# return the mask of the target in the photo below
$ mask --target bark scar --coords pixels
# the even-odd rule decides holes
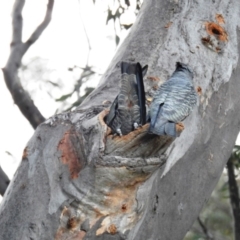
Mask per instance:
[[[62,152],[61,159],[63,163],[63,164],[67,164],[70,172],[70,175],[72,179],[76,179],[82,167],[80,163],[80,158],[79,160],[78,155],[74,145],[73,146],[73,141],[77,139],[76,133],[68,131],[64,134],[64,135],[62,139],[60,141],[58,145],[58,150],[60,150]]]

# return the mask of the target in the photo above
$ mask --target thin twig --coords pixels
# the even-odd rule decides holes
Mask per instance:
[[[90,53],[92,48],[91,47],[90,40],[88,34],[86,30],[85,24],[82,17],[80,9],[80,0],[78,0],[79,4],[79,13],[80,19],[82,24],[86,39],[87,39],[88,47],[88,52],[86,66],[87,68],[89,61]]]
[[[22,28],[23,24],[22,17],[22,11],[25,4],[25,0],[16,0],[13,7],[12,20],[13,31],[12,40],[12,45],[18,43],[22,43]]]
[[[199,216],[197,219],[199,224],[202,229],[203,232],[207,238],[207,240],[213,240],[213,236],[209,233],[207,228],[204,224],[200,218]]]
[[[91,50],[92,49],[91,46],[89,37],[86,29],[85,24],[82,17],[80,7],[81,3],[80,0],[78,0],[79,4],[79,14],[80,18],[83,28],[85,36],[87,40],[88,46],[88,50],[86,64],[84,68],[83,69],[82,67],[83,71],[80,76],[78,80],[77,79],[77,84],[75,86],[75,90],[77,94],[78,100],[80,100],[80,89],[82,86],[83,82],[83,78],[87,77],[88,73],[87,75],[86,73],[89,69],[91,73],[91,67],[89,65],[89,61]],[[88,74],[90,75],[93,73]]]

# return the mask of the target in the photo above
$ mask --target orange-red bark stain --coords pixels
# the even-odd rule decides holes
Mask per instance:
[[[201,39],[204,44],[208,44],[212,45],[212,43],[210,39],[210,37],[204,37]]]
[[[161,80],[157,77],[152,76],[148,76],[147,79],[151,81],[158,81]]]
[[[149,127],[149,123],[146,124],[131,132],[126,135],[120,136],[122,137],[118,136],[115,136],[111,135],[107,137],[111,139],[114,140],[115,144],[118,144],[120,142],[125,142],[129,143],[130,142],[140,134],[143,133],[147,132]]]
[[[197,88],[197,92],[200,96],[202,93],[202,89],[199,85]]]
[[[224,28],[221,26],[213,22],[205,22],[205,24],[206,30],[209,35],[213,35],[219,40],[224,42],[228,41],[228,36]]]
[[[117,227],[113,224],[111,224],[108,228],[108,232],[113,235],[117,233]]]
[[[62,227],[60,228],[59,228],[55,236],[55,240],[65,240],[69,239],[74,240],[83,240],[86,234],[86,232],[84,231],[78,230],[72,231],[68,230],[63,227]]]
[[[68,219],[67,223],[67,227],[68,229],[72,229],[76,228],[76,227],[79,222],[76,218],[77,217],[72,217]]]
[[[220,52],[222,49],[218,47],[215,48],[216,52]]]
[[[107,116],[109,112],[109,110],[105,109],[101,112],[100,112],[98,117],[99,121],[102,126],[105,126],[106,124],[104,120],[105,116]]]
[[[165,26],[165,28],[169,28],[172,24],[172,22],[168,22]]]
[[[223,16],[221,15],[223,14],[216,14],[215,19],[216,17],[216,21],[219,23],[217,24],[225,24],[225,21]]]
[[[97,220],[99,218],[105,215],[102,213],[101,212],[99,209],[95,208],[93,208],[93,212],[94,211],[96,215],[95,214]]]
[[[28,156],[28,149],[26,146],[23,152],[22,159],[22,160],[26,160]]]
[[[121,208],[124,213],[127,209],[127,204],[125,202],[124,205],[123,203]]]
[[[62,152],[61,159],[63,163],[63,164],[67,164],[69,169],[71,178],[73,179],[77,178],[79,173],[81,169],[81,165],[79,160],[78,157],[77,152],[71,140],[71,137],[75,137],[75,133],[70,133],[69,131],[65,133],[63,137],[60,141],[58,145],[58,150],[60,150]]]
[[[182,132],[184,130],[184,126],[183,123],[180,122],[176,124],[176,131],[178,132]]]

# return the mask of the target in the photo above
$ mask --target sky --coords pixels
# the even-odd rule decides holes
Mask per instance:
[[[107,7],[109,3],[113,4],[113,0],[96,0],[95,6],[91,0],[73,0],[69,1],[63,0],[57,0],[55,3],[52,20],[50,24],[39,39],[29,50],[22,60],[24,64],[30,63],[34,57],[39,57],[45,61],[45,67],[52,71],[47,77],[62,81],[64,88],[60,90],[54,90],[53,94],[55,98],[60,97],[62,94],[70,92],[73,88],[77,73],[66,70],[74,65],[85,67],[88,52],[88,42],[84,32],[83,23],[87,32],[92,50],[90,55],[89,64],[94,66],[99,75],[92,80],[89,84],[92,86],[96,86],[101,75],[105,71],[113,56],[116,50],[113,22],[106,26]],[[6,88],[1,71],[0,73],[0,95],[1,99],[0,103],[1,113],[0,124],[1,128],[0,149],[0,164],[11,180],[21,160],[23,150],[34,132],[27,120],[23,116],[14,104],[11,96]],[[0,28],[2,33],[0,40],[0,68],[4,67],[8,57],[10,49],[9,47],[11,40],[11,13],[14,0],[0,1]],[[35,28],[42,20],[44,16],[47,2],[46,0],[26,0],[25,6],[23,10],[23,17],[24,21],[23,32],[23,40],[27,39]],[[33,80],[26,83],[23,80],[22,84],[29,89],[30,93],[34,93],[33,98],[36,105],[47,119],[51,117],[59,106],[44,90],[39,91],[42,84]],[[122,21],[126,23],[133,22],[135,18],[132,8],[123,17]],[[118,33],[121,39],[121,43],[127,34],[125,30],[121,31],[117,28]],[[240,137],[236,142],[240,145]]]

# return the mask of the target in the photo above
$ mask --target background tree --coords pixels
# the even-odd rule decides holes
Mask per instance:
[[[54,153],[49,153],[49,148],[46,144],[46,135],[43,134],[44,128],[53,130],[52,144],[59,143],[58,149],[64,153],[60,157],[64,163],[68,164],[72,179],[78,177],[78,181],[88,179],[86,171],[92,171],[94,177],[99,177],[107,182],[100,182],[98,186],[93,186],[92,190],[98,191],[102,189],[110,191],[106,187],[102,188],[101,183],[109,183],[108,179],[103,178],[106,169],[110,171],[112,177],[117,179],[115,169],[120,170],[122,166],[130,166],[135,170],[133,174],[121,172],[123,177],[129,177],[125,182],[124,187],[132,186],[130,193],[137,196],[138,202],[138,207],[143,203],[143,207],[136,212],[136,208],[130,209],[138,216],[143,215],[140,222],[130,230],[129,236],[138,239],[146,239],[149,235],[155,239],[165,239],[171,233],[173,239],[181,239],[187,228],[202,206],[204,199],[208,197],[220,174],[222,168],[230,152],[229,148],[232,147],[239,123],[233,120],[237,118],[231,110],[227,111],[229,106],[236,106],[237,96],[235,89],[237,85],[236,76],[237,69],[228,84],[231,74],[222,72],[225,68],[221,64],[221,59],[226,58],[229,65],[236,67],[236,57],[231,50],[237,45],[232,45],[236,36],[234,27],[229,30],[228,25],[224,26],[227,32],[219,25],[223,24],[217,17],[218,25],[211,23],[201,27],[197,25],[199,29],[197,36],[188,35],[193,31],[188,18],[193,18],[197,24],[199,19],[194,18],[192,14],[197,10],[204,10],[200,6],[192,4],[191,9],[186,5],[172,5],[176,8],[166,25],[163,25],[167,4],[163,7],[154,2],[145,4],[144,9],[129,37],[125,42],[114,60],[107,73],[103,78],[100,86],[82,106],[80,110],[68,115],[61,115],[48,121],[46,125],[42,125],[36,133],[25,152],[23,158],[28,161],[23,162],[15,179],[21,179],[21,183],[29,181],[20,174],[33,163],[29,170],[30,178],[34,175],[33,182],[28,185],[19,185],[26,193],[21,193],[23,197],[32,192],[35,186],[39,186],[38,176],[42,177],[47,173],[39,171],[37,175],[31,167],[37,163],[47,165],[47,172],[51,172],[49,166],[54,159]],[[118,151],[123,151],[124,141],[120,144],[113,141],[108,137],[105,153],[111,157],[99,162],[96,157],[97,147],[93,149],[92,156],[85,157],[83,151],[75,152],[76,148],[74,144],[80,144],[80,149],[86,149],[82,141],[87,134],[83,131],[90,131],[92,126],[97,120],[93,118],[90,123],[81,123],[81,113],[83,119],[90,118],[102,110],[104,106],[98,106],[85,110],[81,110],[104,100],[105,96],[99,90],[111,91],[111,87],[116,89],[116,75],[119,71],[116,64],[120,59],[137,60],[150,64],[151,69],[164,79],[170,74],[172,60],[178,57],[186,60],[190,58],[197,74],[196,84],[200,84],[199,93],[202,93],[198,110],[193,113],[191,117],[186,120],[187,127],[180,138],[174,141],[175,145],[167,152],[168,158],[165,168],[156,172],[138,190],[134,187],[133,180],[137,181],[137,186],[148,177],[149,172],[155,164],[160,164],[158,159],[146,158],[151,162],[142,163],[141,172],[136,172],[140,164],[134,165],[136,159],[126,158],[115,157],[120,153],[112,151],[112,146],[119,147]],[[60,165],[58,169],[63,170],[59,185],[63,192],[68,194],[69,199],[76,199],[74,203],[57,210],[53,215],[58,216],[62,210],[62,218],[57,233],[57,237],[64,238],[64,234],[69,235],[73,234],[94,239],[92,235],[97,234],[99,238],[110,237],[109,233],[113,234],[112,239],[124,238],[122,229],[118,227],[120,221],[124,221],[123,215],[119,214],[115,217],[111,213],[109,218],[101,208],[98,217],[89,215],[89,221],[98,220],[94,227],[89,229],[87,223],[81,219],[83,215],[77,216],[76,208],[87,211],[89,208],[81,197],[79,190],[71,191],[71,186],[77,186],[76,180],[66,181],[67,170]],[[87,141],[103,139],[105,129],[101,129],[103,112],[99,117],[101,123],[94,131],[99,136],[91,136]],[[139,141],[147,146],[153,146],[154,142],[143,141],[148,138],[144,133],[145,129],[130,136],[128,140],[143,133]],[[30,232],[23,232],[23,236],[33,235],[36,229],[42,233],[43,229],[34,224],[29,225]],[[149,23],[153,24],[153,31],[157,30],[158,36],[148,33],[145,37],[138,32],[146,32]],[[52,198],[48,204],[50,212],[54,210],[54,205],[59,205],[55,201],[60,191],[55,195],[51,193]],[[28,214],[32,222],[36,216],[32,216],[33,206],[19,216],[24,220]],[[65,132],[64,137],[58,136],[66,130],[60,123],[75,125],[75,130]],[[45,232],[46,236],[52,236],[57,223],[55,218],[51,224],[52,228]],[[236,14],[232,20],[224,11],[223,15],[227,23],[236,24]],[[7,197],[2,205],[9,209],[14,203]],[[225,9],[225,5],[216,6],[212,3],[206,3],[210,9]],[[200,45],[194,46],[208,59],[199,59],[201,55],[190,48],[196,43]],[[9,191],[12,197],[20,191],[16,184]],[[223,108],[228,113],[212,121],[219,110],[220,114]],[[150,199],[144,199],[140,192],[145,192],[148,188],[150,192]],[[45,182],[51,186],[56,184],[56,179],[48,175],[50,180]],[[223,96],[230,94],[233,98],[225,99],[224,103],[219,104]],[[89,160],[95,161],[99,168],[87,165]],[[45,215],[47,210],[43,210],[44,225],[50,220]],[[180,31],[183,35],[177,40],[172,37]],[[68,123],[78,114],[79,122]],[[37,159],[32,160],[34,152],[41,152]],[[153,37],[148,46],[142,47],[148,40],[151,35]],[[231,3],[228,7],[233,11],[238,8]],[[220,156],[216,153],[222,148],[226,151]],[[129,210],[127,205],[121,205],[122,211]],[[39,149],[36,145],[36,141],[43,141]],[[159,59],[160,53],[165,57],[165,62]],[[44,155],[44,164],[37,161]],[[90,203],[92,208],[97,203],[103,203],[98,201]],[[115,194],[119,201],[115,208],[121,203],[119,195]],[[227,142],[222,141],[222,134],[226,136]],[[117,186],[110,186],[111,190],[118,190]],[[206,60],[210,61],[208,67],[203,64]],[[74,229],[81,224],[82,231]],[[214,51],[205,48],[201,44],[201,40],[206,46]],[[167,37],[161,34],[168,29]],[[192,119],[195,125],[187,126]],[[209,71],[215,66],[219,71]],[[198,199],[198,203],[192,204],[193,199]],[[216,15],[212,15],[209,21],[213,21]],[[95,194],[85,196],[88,200]],[[7,213],[2,222],[9,218]],[[110,86],[103,81],[110,80]],[[141,157],[143,153],[138,151],[137,155]],[[87,190],[89,186],[84,185],[83,189]],[[159,26],[152,23],[155,19]],[[171,226],[175,227],[174,231],[170,231]],[[132,224],[135,225],[137,220],[135,218]],[[118,163],[112,161],[118,158]],[[215,59],[214,65],[210,60]],[[171,27],[170,20],[174,20]],[[182,142],[184,142],[184,149],[182,149]],[[179,43],[185,51],[181,50]],[[143,52],[135,50],[140,48]],[[211,76],[212,82],[208,82]],[[205,127],[199,129],[199,125]],[[101,149],[105,146],[100,144]],[[175,189],[184,191],[177,192]],[[160,227],[154,226],[159,223]],[[127,53],[124,48],[129,49]],[[55,127],[50,129],[49,125]],[[189,128],[194,131],[190,133]],[[140,36],[138,40],[135,36]],[[226,55],[230,51],[231,55]],[[218,162],[214,161],[217,157]],[[84,161],[79,163],[80,159]],[[188,186],[190,181],[192,185]],[[42,200],[46,200],[44,196]],[[171,49],[166,46],[171,46]]]

